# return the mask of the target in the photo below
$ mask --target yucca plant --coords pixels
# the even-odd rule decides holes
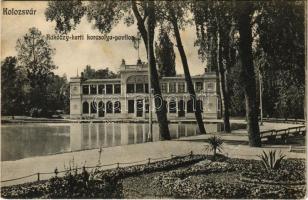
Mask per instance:
[[[223,148],[222,145],[223,147],[223,141],[220,137],[216,136],[212,136],[208,139],[209,144],[206,148],[207,151],[213,151],[213,155],[214,159],[217,153],[217,151],[222,152]]]
[[[281,150],[278,154],[276,151],[277,150],[270,150],[267,154],[264,150],[263,153],[264,154],[258,155],[259,159],[260,157],[262,162],[263,167],[267,170],[276,170],[280,168],[281,166],[281,162],[286,156],[281,153]]]

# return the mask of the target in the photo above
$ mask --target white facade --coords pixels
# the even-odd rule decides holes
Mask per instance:
[[[126,65],[123,60],[120,70],[120,78],[114,79],[92,79],[84,80],[80,77],[71,77],[70,84],[71,95],[70,100],[70,117],[73,119],[87,119],[91,118],[106,119],[148,119],[149,100],[148,83],[148,69],[147,64],[141,63],[134,65]],[[184,76],[169,77],[165,77],[160,80],[161,91],[166,105],[168,119],[193,119],[196,106],[203,110],[203,114],[204,118],[217,118],[220,112],[217,91],[217,87],[216,74],[211,72],[192,77],[198,101],[194,103],[190,101],[190,97],[187,88]],[[152,104],[154,108],[154,98],[152,94]],[[156,118],[155,110],[153,110],[153,118]]]

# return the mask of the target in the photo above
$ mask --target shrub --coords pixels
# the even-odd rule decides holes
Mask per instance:
[[[281,161],[285,158],[285,154],[284,156],[280,151],[276,158],[276,150],[272,151],[270,150],[268,153],[268,154],[264,151],[263,150],[263,154],[257,156],[260,158],[261,158],[262,164],[263,167],[267,170],[276,170],[280,168],[281,166]]]
[[[215,158],[217,153],[217,149],[220,152],[222,152],[223,146],[222,148],[223,144],[223,140],[220,137],[216,136],[212,136],[208,139],[209,145],[210,146],[206,146],[206,151],[213,151],[213,156],[215,160]]]
[[[83,168],[82,174],[67,172],[64,177],[54,177],[49,180],[47,188],[47,195],[44,197],[51,198],[122,198],[122,185],[117,178],[113,178],[111,177],[102,179],[98,179],[95,176],[95,172],[90,172],[92,173],[87,172],[85,168]]]

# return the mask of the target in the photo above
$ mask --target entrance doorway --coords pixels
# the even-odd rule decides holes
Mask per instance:
[[[180,100],[178,103],[178,117],[185,117],[185,112],[184,107],[185,109],[185,104],[184,100]]]

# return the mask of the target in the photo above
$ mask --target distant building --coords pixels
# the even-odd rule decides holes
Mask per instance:
[[[70,117],[73,119],[89,118],[108,119],[148,119],[149,113],[148,65],[139,60],[136,65],[126,65],[123,59],[120,69],[120,78],[112,79],[89,79],[85,80],[81,77],[72,77],[70,80]],[[160,85],[163,98],[166,104],[168,119],[194,119],[194,110],[198,106],[202,110],[204,118],[217,118],[220,112],[217,89],[216,73],[205,71],[203,75],[192,76],[192,78],[198,101],[192,102],[188,93],[184,75],[173,77],[163,77],[160,81]],[[155,112],[153,112],[153,119],[157,118]],[[153,95],[151,95],[153,101]],[[152,105],[154,106],[154,101]]]

